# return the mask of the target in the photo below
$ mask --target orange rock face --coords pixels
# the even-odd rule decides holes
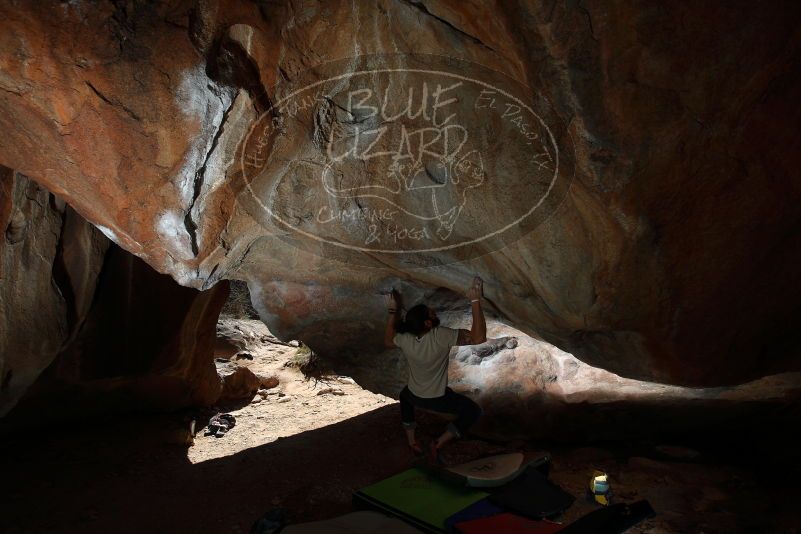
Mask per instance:
[[[579,6],[442,1],[298,2],[281,4],[213,0],[194,3],[30,3],[0,6],[0,163],[23,173],[62,197],[117,244],[185,286],[206,289],[223,279],[247,280],[262,318],[276,334],[300,339],[335,359],[379,352],[384,306],[378,291],[398,286],[412,303],[440,287],[460,292],[476,273],[484,278],[489,305],[505,323],[548,341],[591,364],[630,377],[686,385],[730,384],[801,367],[799,341],[801,287],[794,282],[801,263],[799,94],[799,9],[752,5],[733,10],[722,7],[590,2]]]

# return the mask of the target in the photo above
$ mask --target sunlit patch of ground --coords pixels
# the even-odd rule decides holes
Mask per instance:
[[[298,368],[291,365],[299,350],[295,347],[260,341],[262,337],[270,334],[262,322],[254,320],[240,319],[230,321],[244,331],[244,338],[248,339],[247,352],[253,356],[253,360],[236,360],[239,365],[247,367],[257,374],[265,376],[277,376],[280,385],[269,390],[264,398],[258,394],[249,405],[226,412],[235,416],[236,422],[234,429],[222,437],[204,436],[201,428],[187,454],[191,462],[196,463],[231,455],[246,449],[270,443],[276,440],[336,423],[397,402],[389,397],[364,390],[348,377],[325,376],[318,379],[305,377]]]

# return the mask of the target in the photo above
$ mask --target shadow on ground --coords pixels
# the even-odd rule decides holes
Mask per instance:
[[[404,469],[410,460],[399,433],[397,407],[389,406],[337,424],[285,438],[234,455],[193,465],[187,460],[186,447],[165,444],[172,427],[168,417],[131,418],[94,427],[59,428],[46,433],[7,435],[2,446],[2,466],[8,492],[2,506],[5,532],[150,532],[226,532],[247,531],[256,518],[273,506],[284,506],[292,517],[306,520],[331,516],[349,508],[352,490]]]
[[[281,506],[296,521],[322,519],[350,511],[351,492],[407,468],[414,461],[404,444],[397,405],[389,405],[336,424],[288,437],[226,457],[191,465],[185,446],[168,445],[180,414],[120,418],[41,431],[19,429],[5,434],[0,451],[6,494],[1,503],[4,532],[247,532],[255,519],[272,507]],[[579,498],[564,519],[570,520],[596,507],[582,498],[587,478],[593,467],[608,470],[618,499],[626,501],[647,497],[660,515],[634,532],[791,532],[796,520],[798,461],[786,447],[773,449],[750,431],[756,427],[740,428],[741,442],[726,448],[728,436],[684,444],[698,446],[699,456],[679,458],[655,452],[654,443],[615,441],[582,448],[542,443],[528,443],[533,448],[550,448],[553,456],[552,478]],[[421,432],[429,435],[441,428],[442,420],[424,415],[421,419]]]

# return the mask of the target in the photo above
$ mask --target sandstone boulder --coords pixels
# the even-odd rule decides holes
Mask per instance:
[[[234,363],[218,359],[215,362],[216,369],[222,384],[222,388],[217,403],[223,405],[227,404],[246,403],[250,402],[254,397],[262,384],[260,378],[249,369],[238,365]]]
[[[280,383],[278,377],[271,375],[267,376],[261,375],[257,375],[260,381],[260,387],[264,389],[271,389],[277,387]]]
[[[753,3],[736,8],[706,3],[467,3],[448,0],[258,3],[243,0],[211,0],[196,3],[0,3],[0,162],[25,174],[63,198],[121,247],[184,285],[208,289],[223,279],[247,280],[261,318],[282,339],[301,339],[318,353],[344,365],[359,358],[367,367],[380,349],[384,302],[377,292],[395,287],[407,294],[409,303],[430,298],[438,290],[461,292],[475,273],[483,277],[490,306],[500,321],[576,355],[581,360],[627,377],[689,385],[729,385],[777,372],[801,369],[801,286],[795,282],[801,263],[799,7]],[[426,87],[425,114],[401,113]],[[446,79],[462,76],[461,100],[449,101]],[[305,87],[322,87],[311,99],[294,98]],[[392,104],[380,118],[383,100]],[[20,236],[20,223],[7,236]]]

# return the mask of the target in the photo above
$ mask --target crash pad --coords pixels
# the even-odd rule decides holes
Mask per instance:
[[[555,533],[561,530],[563,526],[559,524],[542,520],[536,520],[509,513],[503,513],[488,517],[457,523],[454,527],[454,532],[461,534],[516,534],[520,533],[531,534],[550,534]]]
[[[450,516],[446,521],[446,528],[447,532],[453,532],[456,524],[504,513],[506,510],[493,503],[486,498],[480,500]]]
[[[578,519],[563,529],[564,534],[619,534],[625,532],[633,526],[644,520],[656,516],[655,511],[646,499],[632,503],[619,503],[595,510]]]
[[[528,466],[522,475],[518,477],[490,497],[491,502],[507,509],[508,511],[534,519],[539,519],[552,516],[565,510],[574,502],[575,498],[547,479],[536,467]]]
[[[426,532],[445,532],[445,520],[452,515],[489,495],[481,490],[452,484],[419,468],[413,468],[354,492],[353,505],[358,508],[365,508],[393,515]]]
[[[281,534],[420,534],[421,531],[398,519],[375,512],[369,511],[360,511],[326,520],[286,526],[281,530]]]

